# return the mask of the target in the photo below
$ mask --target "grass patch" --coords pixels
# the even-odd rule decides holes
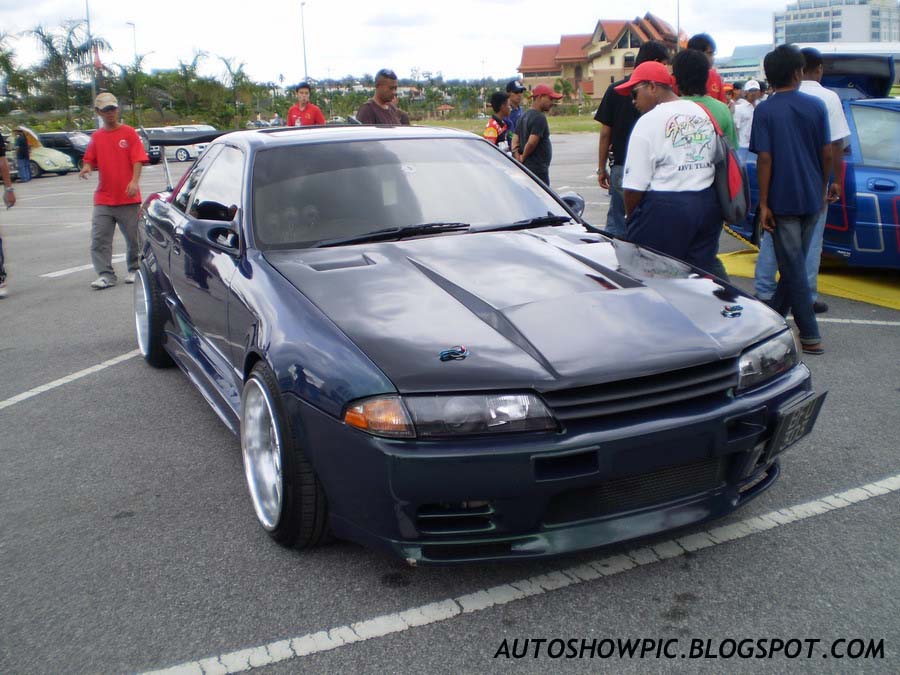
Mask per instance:
[[[551,133],[599,133],[600,125],[593,119],[592,115],[548,116]],[[481,135],[486,126],[488,120],[464,119],[451,119],[433,120],[429,119],[413,122],[417,125],[453,128],[472,132]]]

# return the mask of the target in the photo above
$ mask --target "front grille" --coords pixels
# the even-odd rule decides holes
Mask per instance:
[[[495,530],[493,521],[494,507],[487,501],[471,501],[469,502],[433,504],[420,506],[417,511],[416,520],[416,527],[422,535],[452,535],[479,534]]]
[[[723,396],[738,383],[737,359],[728,359],[703,365],[647,376],[602,384],[542,393],[544,399],[559,420],[573,420],[625,414],[646,409]]]
[[[551,526],[599,517],[660,504],[714,489],[722,483],[725,473],[725,461],[719,457],[690,464],[666,468],[648,473],[613,479],[591,487],[572,490],[558,494],[550,500],[545,512],[544,524]]]

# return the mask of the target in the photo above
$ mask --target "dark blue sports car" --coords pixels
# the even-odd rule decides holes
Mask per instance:
[[[895,73],[892,57],[851,54],[822,54],[825,68],[822,84],[837,93],[841,99],[851,135],[845,150],[842,176],[837,177],[842,186],[842,198],[829,206],[823,243],[823,255],[844,261],[850,266],[900,269],[900,100],[886,97],[891,88]],[[733,227],[739,233],[755,243],[759,242],[760,228],[757,216],[758,192],[755,155],[746,153],[751,196],[751,209],[746,221]]]
[[[239,435],[251,500],[259,522],[276,541],[300,548],[317,544],[330,534],[387,550],[414,564],[538,557],[591,548],[686,526],[726,514],[761,493],[778,478],[780,453],[811,430],[823,397],[815,394],[792,333],[779,315],[729,285],[675,259],[600,234],[581,220],[576,197],[565,202],[503,153],[473,134],[447,130],[356,126],[242,131],[217,138],[174,190],[148,198],[141,221],[143,261],[135,287],[135,319],[140,350],[153,367],[177,363],[229,427]]]

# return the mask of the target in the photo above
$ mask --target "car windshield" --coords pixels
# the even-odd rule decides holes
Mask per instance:
[[[69,134],[69,138],[74,147],[83,149],[86,148],[90,141],[90,137],[86,134],[79,132],[73,132]]]
[[[569,217],[564,208],[512,161],[479,139],[427,139],[372,140],[285,146],[259,151],[253,167],[252,213],[256,244],[261,248],[306,248],[324,241],[356,238],[375,231],[433,223],[462,223],[478,227],[499,226],[549,216]]]

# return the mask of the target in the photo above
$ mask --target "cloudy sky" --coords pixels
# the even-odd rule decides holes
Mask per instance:
[[[392,68],[403,78],[414,70],[440,72],[447,78],[513,77],[520,59],[522,45],[556,43],[562,34],[592,33],[598,19],[632,19],[649,11],[675,25],[677,0],[646,0],[642,3],[598,3],[581,0],[457,0],[451,3],[418,2],[400,9],[378,9],[377,4],[360,0],[306,0],[304,12],[308,74],[315,79],[372,73],[383,67]],[[135,36],[138,54],[145,54],[144,69],[177,67],[179,59],[189,63],[198,50],[210,54],[201,65],[201,73],[220,77],[226,71],[218,56],[245,63],[245,70],[254,81],[297,82],[304,76],[300,1],[225,2],[219,3],[166,0],[127,2],[120,0],[89,0],[92,32],[110,42],[112,50],[100,56],[105,64],[132,62]],[[719,56],[729,55],[737,45],[768,43],[771,39],[772,11],[783,9],[786,0],[731,0],[711,14],[709,0],[680,0],[681,27],[689,34],[706,31],[717,41]],[[0,0],[0,30],[15,36],[42,23],[47,29],[85,16],[85,0]],[[9,41],[20,65],[31,65],[40,58],[32,37],[22,36]]]

